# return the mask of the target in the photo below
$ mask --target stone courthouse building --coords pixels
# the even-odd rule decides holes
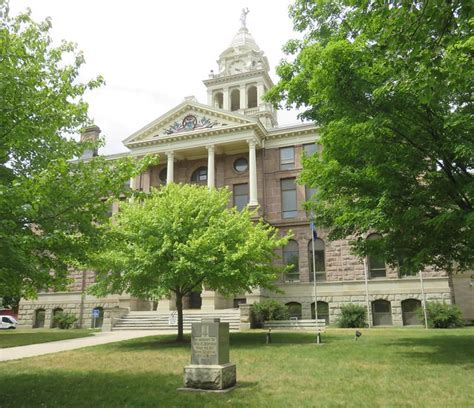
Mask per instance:
[[[196,183],[214,187],[227,186],[232,192],[232,205],[240,208],[247,206],[256,207],[261,217],[284,233],[291,230],[294,237],[281,252],[282,261],[294,265],[293,270],[280,278],[278,285],[283,292],[277,294],[258,289],[229,298],[208,290],[191,294],[185,304],[185,313],[195,310],[211,313],[215,311],[235,309],[237,314],[240,303],[251,303],[269,297],[287,304],[293,317],[310,319],[314,311],[311,231],[308,216],[301,205],[313,194],[311,189],[298,184],[296,180],[301,170],[303,156],[314,154],[318,149],[318,129],[312,124],[278,127],[277,112],[261,98],[273,85],[269,72],[269,62],[246,27],[244,17],[242,25],[228,47],[219,55],[217,72],[212,72],[203,82],[207,89],[207,104],[200,103],[193,97],[188,97],[181,103],[125,139],[124,144],[130,151],[124,155],[139,157],[148,154],[159,155],[160,163],[131,181],[131,188],[146,191],[170,183]],[[419,323],[413,310],[419,307],[422,296],[419,277],[401,276],[399,270],[391,268],[381,259],[371,257],[366,260],[368,280],[366,286],[364,261],[351,254],[348,240],[328,241],[326,229],[317,229],[317,238],[314,243],[317,284],[318,316],[333,324],[343,304],[351,303],[366,305],[366,288],[372,313],[371,318],[374,325],[409,325]],[[118,306],[123,310],[140,311],[168,314],[174,309],[173,299],[162,299],[157,304],[148,300],[133,298],[126,294],[99,299],[84,293],[94,279],[94,272],[73,272],[74,281],[69,292],[41,293],[36,301],[21,301],[20,318],[23,323],[39,327],[51,327],[53,314],[61,310],[77,314],[84,328],[93,324],[93,309],[98,314],[94,324],[100,325],[103,311]],[[428,301],[452,302],[453,288],[446,274],[440,271],[429,270],[424,272],[424,290]],[[97,137],[100,131],[96,126],[88,129],[84,137]],[[461,287],[469,295],[468,281]],[[370,235],[366,239],[376,239],[377,235]]]

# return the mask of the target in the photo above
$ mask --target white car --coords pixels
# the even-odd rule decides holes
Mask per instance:
[[[18,322],[14,317],[7,315],[4,315],[0,316],[0,329],[15,329],[18,324]]]

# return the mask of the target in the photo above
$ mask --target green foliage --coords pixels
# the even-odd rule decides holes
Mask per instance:
[[[370,253],[382,256],[392,265],[403,263],[404,273],[414,274],[429,264],[448,271],[470,269],[474,262],[474,217],[473,208],[474,186],[474,123],[471,97],[474,83],[472,56],[474,45],[472,38],[474,3],[469,1],[419,0],[408,2],[389,2],[334,0],[297,0],[290,10],[296,29],[304,34],[304,40],[290,41],[285,49],[291,58],[281,63],[277,70],[282,80],[267,94],[267,99],[277,104],[283,101],[287,107],[296,106],[303,109],[302,118],[315,121],[320,127],[322,154],[305,159],[300,181],[318,189],[309,206],[313,211],[317,225],[331,227],[330,239],[354,238],[354,249],[360,256]],[[384,239],[369,242],[362,238],[369,232],[380,232]]]
[[[338,327],[345,328],[359,328],[367,326],[367,312],[365,307],[361,305],[355,304],[348,304],[341,306],[341,314],[337,321]]]
[[[17,314],[18,311],[20,299],[19,297],[5,296],[1,298],[2,302],[1,304],[3,308],[10,309],[14,310]]]
[[[432,328],[449,328],[460,327],[464,326],[464,321],[462,318],[462,313],[458,306],[435,302],[427,303],[426,310],[427,314],[428,326]],[[423,309],[419,308],[417,311],[419,319],[424,323],[424,316]]]
[[[68,329],[72,327],[72,325],[79,319],[73,314],[61,312],[59,312],[55,314],[54,319],[60,329]]]
[[[253,214],[247,210],[238,211],[234,208],[228,208],[230,193],[227,189],[209,189],[203,186],[189,185],[172,184],[144,195],[140,199],[121,203],[120,210],[109,224],[104,227],[104,246],[92,255],[93,265],[98,273],[97,282],[92,289],[93,293],[102,296],[109,293],[126,293],[142,298],[158,299],[174,292],[178,313],[178,337],[182,339],[182,297],[203,287],[225,294],[240,293],[260,286],[272,287],[282,269],[273,265],[275,250],[286,244],[288,238],[280,238],[277,230],[261,220],[255,223],[251,218]]]
[[[265,321],[274,320],[287,320],[289,317],[288,310],[287,306],[277,301],[270,299],[265,300],[252,304],[251,309],[252,322],[256,323],[260,323]]]
[[[69,136],[77,134],[83,126],[90,124],[87,114],[87,105],[82,98],[85,92],[101,85],[104,81],[99,77],[84,83],[78,82],[79,70],[85,59],[72,43],[63,42],[55,48],[50,37],[51,21],[47,19],[40,23],[33,22],[28,12],[13,18],[8,15],[8,3],[0,2],[0,160],[0,297],[34,297],[38,288],[64,289],[67,284],[68,267],[82,265],[86,260],[87,248],[101,243],[98,225],[106,220],[110,201],[104,199],[117,197],[132,174],[138,172],[141,164],[132,160],[108,161],[103,158],[95,158],[85,162],[72,161],[90,147],[91,143],[79,143]]]

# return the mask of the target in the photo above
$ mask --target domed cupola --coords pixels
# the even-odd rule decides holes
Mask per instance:
[[[269,75],[269,66],[268,59],[260,49],[246,26],[246,19],[249,9],[243,9],[240,19],[241,26],[226,50],[221,53],[217,62],[218,66],[218,73],[211,72],[208,79],[203,82],[208,89],[208,103],[212,106],[259,118],[266,128],[277,125],[276,113],[271,106],[262,100],[264,93],[274,85]]]

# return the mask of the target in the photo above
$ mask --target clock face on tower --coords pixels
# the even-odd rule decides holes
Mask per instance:
[[[244,61],[240,60],[239,60],[232,62],[229,66],[229,73],[232,74],[237,74],[243,72],[245,67]]]

